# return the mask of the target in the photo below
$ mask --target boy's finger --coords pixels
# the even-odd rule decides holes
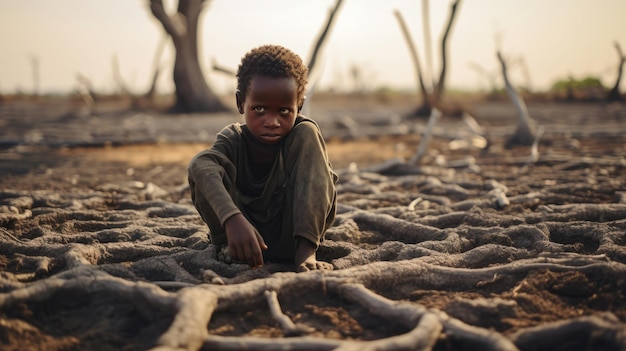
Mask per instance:
[[[262,256],[260,252],[260,249],[256,243],[251,243],[251,245],[246,246],[245,251],[246,262],[247,262],[249,266],[253,267],[257,267],[261,265],[262,265]]]
[[[263,237],[258,233],[255,233],[257,238],[258,243],[259,245],[262,250],[267,250],[268,248],[268,247],[264,241]]]
[[[238,257],[237,251],[235,246],[229,243],[228,246],[228,253],[232,261],[233,260],[237,260],[237,255]]]

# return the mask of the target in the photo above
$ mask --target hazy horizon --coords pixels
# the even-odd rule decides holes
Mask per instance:
[[[510,60],[524,59],[527,75],[520,64],[511,65],[511,77],[515,85],[528,85],[535,90],[545,90],[558,79],[598,76],[606,87],[614,86],[617,72],[618,56],[614,44],[616,40],[626,51],[626,0],[507,0],[462,0],[448,44],[449,60],[447,87],[452,89],[489,90],[489,81],[471,67],[477,64],[501,81],[496,54],[496,45]],[[164,31],[149,10],[147,1],[107,0],[80,1],[8,0],[0,3],[0,44],[4,49],[0,59],[0,93],[31,92],[34,88],[31,59],[35,58],[39,61],[40,92],[69,92],[77,87],[76,75],[80,73],[90,79],[97,91],[111,92],[118,88],[113,78],[112,59],[116,55],[124,79],[133,92],[147,91],[154,68],[154,56]],[[413,0],[363,1],[345,0],[327,44],[323,61],[324,68],[318,88],[350,89],[354,83],[350,76],[351,67],[358,67],[367,88],[416,89],[415,73],[406,44],[393,13],[397,8],[406,20],[419,52],[423,70],[427,69],[422,28],[421,1]],[[334,0],[214,0],[209,3],[200,20],[200,60],[209,83],[219,94],[234,90],[235,78],[210,70],[211,60],[235,70],[243,54],[254,47],[268,43],[281,44],[295,51],[306,61]],[[440,37],[448,17],[450,1],[430,1],[430,15],[435,76],[439,71]],[[171,80],[172,46],[169,42],[160,63],[168,68],[161,74],[158,87],[162,93],[174,90]]]

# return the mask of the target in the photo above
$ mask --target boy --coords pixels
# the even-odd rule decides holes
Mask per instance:
[[[193,203],[210,230],[210,241],[224,254],[226,247],[231,259],[247,263],[250,267],[260,267],[265,260],[279,262],[294,262],[297,272],[319,269],[333,269],[329,263],[316,260],[315,254],[327,228],[331,225],[335,217],[337,176],[329,163],[325,144],[318,126],[314,121],[299,114],[304,103],[308,69],[296,54],[281,46],[265,45],[252,50],[243,57],[237,73],[236,103],[239,113],[245,116],[245,124],[234,123],[222,129],[212,147],[197,154],[190,162],[188,176]]]

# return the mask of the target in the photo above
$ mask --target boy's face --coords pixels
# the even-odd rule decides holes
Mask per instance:
[[[243,95],[239,92],[236,93],[237,104],[239,112],[244,115],[246,124],[251,133],[261,142],[267,144],[275,144],[282,140],[290,132],[294,125],[299,109],[297,102],[297,84],[295,78],[276,78],[258,75],[251,79],[245,99]]]

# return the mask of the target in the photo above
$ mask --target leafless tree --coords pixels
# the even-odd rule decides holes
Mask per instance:
[[[434,84],[433,91],[429,94],[423,81],[423,74],[420,66],[417,51],[401,16],[397,10],[395,14],[400,24],[403,33],[407,42],[416,70],[419,84],[423,97],[421,106],[416,111],[414,115],[419,116],[430,115],[430,111],[433,105],[438,105],[442,102],[443,93],[445,89],[445,82],[447,71],[448,40],[461,0],[454,0],[451,5],[448,20],[441,41],[441,70],[438,78]],[[428,14],[423,15],[428,17]]]
[[[439,101],[442,97],[445,86],[445,81],[447,70],[447,44],[451,29],[453,24],[460,0],[455,0],[452,4],[450,8],[450,12],[448,22],[441,41],[441,60],[442,64],[439,78],[435,87],[434,96],[436,101]]]
[[[434,71],[432,59],[433,59],[432,48],[432,39],[430,19],[430,11],[429,0],[422,0],[422,14],[423,32],[425,52],[426,66],[427,72],[432,75]],[[434,77],[430,76],[429,79],[433,87],[435,86],[436,82],[434,81]]]
[[[416,79],[418,83],[418,88],[422,95],[422,102],[415,115],[423,115],[430,112],[431,108],[430,95],[425,85],[418,52],[413,42],[413,40],[401,13],[397,10],[393,12],[398,21],[406,41],[415,69],[416,75]]]
[[[132,96],[133,94],[124,79],[120,71],[119,62],[117,55],[113,55],[111,60],[112,66],[113,76],[114,80],[118,86],[119,92],[125,95]]]
[[[191,112],[214,112],[228,110],[208,84],[199,63],[198,50],[198,24],[200,15],[205,6],[211,0],[179,0],[176,13],[171,15],[166,12],[162,0],[150,0],[150,9],[155,18],[159,20],[166,32],[172,39],[175,49],[175,60],[173,74],[175,88],[176,102],[173,110]]]
[[[309,85],[306,93],[308,102],[312,99],[318,81],[321,75],[322,70],[318,62],[321,57],[329,36],[332,31],[333,27],[342,4],[344,0],[336,0],[334,6],[329,10],[327,19],[324,26],[320,32],[317,39],[314,43],[308,60],[309,80]],[[309,112],[309,104],[311,103],[305,102],[302,113],[307,115]]]
[[[35,55],[31,55],[30,57],[30,61],[33,75],[33,94],[34,96],[38,96],[40,92],[40,66],[39,57]]]
[[[167,42],[167,38],[165,35],[160,41],[154,56],[153,67],[153,73],[149,90],[145,94],[146,98],[151,99],[156,95],[157,87],[156,89],[157,84],[158,76],[159,78],[161,71],[162,73],[162,68],[160,64],[160,59],[164,50],[165,46]]]
[[[614,45],[617,51],[619,57],[617,77],[615,84],[612,89],[608,92],[607,96],[607,100],[612,101],[618,101],[622,99],[619,89],[620,84],[623,71],[623,67],[626,61],[626,56],[623,52],[617,40]]]
[[[506,143],[506,147],[509,148],[518,145],[531,146],[535,140],[535,134],[533,131],[534,127],[534,123],[528,112],[525,102],[510,82],[508,75],[506,63],[501,53],[498,50],[497,55],[498,59],[501,65],[503,79],[507,93],[517,112],[518,118],[518,124],[515,133],[510,137]]]
[[[148,90],[142,95],[135,92],[136,89],[131,89],[124,79],[120,69],[119,61],[116,54],[112,56],[112,64],[113,78],[116,83],[120,93],[132,99],[131,100],[132,108],[137,108],[142,106],[144,101],[152,101],[157,91],[157,81],[162,70],[160,63],[160,59],[164,50],[167,39],[165,35],[160,41],[153,60],[153,71]]]
[[[327,42],[327,39],[331,32],[335,22],[338,13],[343,2],[343,0],[337,0],[334,5],[330,10],[325,24],[314,43],[308,62],[309,76],[315,77],[320,70],[317,63],[325,46]]]

